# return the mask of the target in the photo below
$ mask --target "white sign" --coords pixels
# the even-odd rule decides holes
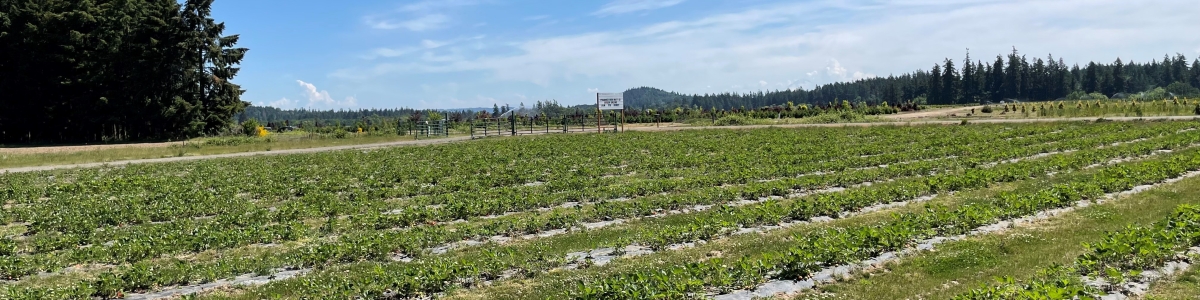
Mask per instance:
[[[623,93],[597,93],[598,104],[599,110],[623,110]]]

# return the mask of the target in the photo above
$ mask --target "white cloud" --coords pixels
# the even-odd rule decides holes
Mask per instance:
[[[268,103],[269,106],[280,108],[293,108],[295,107],[299,104],[298,101],[290,100],[286,98],[282,98],[282,99]]]
[[[1194,22],[1194,15],[1200,15],[1200,7],[1183,0],[1150,0],[1135,2],[1120,0],[958,0],[938,1],[916,0],[887,2],[869,1],[814,0],[801,3],[786,2],[693,19],[671,20],[637,27],[579,33],[489,44],[484,50],[464,48],[459,52],[444,51],[427,56],[405,56],[398,60],[347,69],[348,74],[361,74],[366,78],[394,75],[417,76],[428,74],[470,74],[485,77],[479,80],[461,82],[463,89],[508,95],[514,92],[531,93],[530,98],[570,98],[598,86],[605,90],[642,86],[652,86],[688,93],[712,92],[717,87],[761,88],[764,80],[770,87],[811,88],[815,84],[874,77],[878,74],[899,74],[927,68],[947,57],[961,61],[965,48],[971,48],[974,59],[989,61],[997,54],[1007,54],[1014,45],[1032,59],[1050,52],[1071,62],[1112,61],[1116,56],[1142,61],[1161,57],[1163,53],[1183,52],[1200,45],[1200,35],[1181,35],[1177,33],[1200,31],[1200,22]],[[509,88],[514,82],[540,85],[545,92],[516,91]]]
[[[472,0],[424,0],[408,4],[401,7],[399,11],[410,12],[424,12],[443,9],[460,7],[477,5],[485,2],[486,1]]]
[[[319,109],[340,108],[356,107],[358,105],[356,97],[347,97],[343,100],[339,101],[334,99],[326,90],[319,90],[313,84],[305,82],[301,80],[297,80],[297,82],[303,89],[308,102],[305,106],[305,108],[315,108]],[[293,101],[292,104],[298,104],[298,101]],[[282,100],[287,100],[286,98]]]
[[[676,5],[686,1],[684,0],[616,0],[606,4],[597,11],[592,14],[597,15],[615,15],[647,10],[652,10],[664,8]]]
[[[437,48],[450,44],[450,42],[443,41],[423,40],[422,40],[421,44],[423,48],[430,49]]]
[[[369,17],[365,20],[372,28],[389,30],[392,29],[405,29],[416,32],[442,28],[450,21],[446,15],[440,14],[429,14],[404,21],[384,20],[377,20]]]

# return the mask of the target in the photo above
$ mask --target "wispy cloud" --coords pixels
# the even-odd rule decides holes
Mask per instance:
[[[606,4],[594,13],[594,15],[612,15],[629,13],[641,11],[659,9],[673,6],[684,2],[686,0],[616,0]]]
[[[374,29],[382,29],[386,30],[403,28],[412,31],[425,31],[444,27],[450,20],[446,15],[440,14],[429,14],[410,19],[397,21],[392,19],[378,20],[373,17],[367,17],[363,19]]]
[[[445,28],[453,21],[446,12],[454,9],[482,4],[489,1],[477,0],[423,0],[402,6],[393,13],[376,14],[363,17],[364,22],[368,24],[371,28],[385,30],[404,29],[416,32]]]
[[[830,82],[868,78],[881,74],[896,74],[927,68],[946,57],[960,61],[965,48],[970,48],[975,59],[987,60],[1016,46],[1032,59],[1050,52],[1071,62],[1111,61],[1118,56],[1151,59],[1169,53],[1190,51],[1200,45],[1200,36],[1177,33],[1200,31],[1200,22],[1192,22],[1200,7],[1183,0],[1148,0],[1136,3],[1122,0],[959,0],[937,1],[814,0],[801,3],[789,2],[750,7],[742,10],[689,19],[668,20],[654,24],[526,39],[494,41],[480,48],[447,46],[426,50],[421,43],[409,46],[422,55],[409,55],[338,70],[332,77],[387,81],[399,78],[455,78],[470,95],[457,96],[468,102],[476,92],[495,96],[505,101],[518,100],[512,96],[516,92],[534,99],[568,99],[591,89],[609,91],[638,86],[652,86],[689,93],[805,88]]]
[[[489,1],[475,0],[424,0],[404,5],[400,9],[400,11],[411,12],[425,12],[443,9],[471,6],[488,2]]]

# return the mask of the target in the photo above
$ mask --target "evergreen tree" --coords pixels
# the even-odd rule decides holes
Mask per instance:
[[[998,102],[1006,97],[1004,90],[1005,86],[1004,61],[1001,55],[997,55],[996,59],[991,68],[991,72],[988,81],[988,92],[991,96],[993,101]]]
[[[1093,62],[1089,62],[1085,70],[1086,74],[1083,83],[1083,91],[1087,93],[1091,93],[1098,92],[1100,87],[1100,77],[1097,65]]]
[[[1005,72],[1006,77],[1004,79],[1004,96],[1010,98],[1020,98],[1022,94],[1022,88],[1021,84],[1023,80],[1022,74],[1023,72],[1021,58],[1018,53],[1015,47],[1009,57],[1008,66]]]
[[[92,141],[181,138],[228,129],[246,103],[240,101],[241,89],[231,82],[246,48],[233,48],[237,36],[221,36],[224,26],[209,18],[211,1],[188,1],[182,5],[174,0],[81,1],[59,0],[0,0],[0,74],[21,74],[17,76],[0,76],[0,142],[88,142]]]
[[[929,78],[927,90],[928,92],[927,101],[932,104],[940,104],[944,103],[942,94],[943,90],[942,85],[943,81],[941,73],[942,73],[940,65],[935,64],[931,71]]]
[[[1200,88],[1200,58],[1196,58],[1191,67],[1190,84],[1194,87]]]
[[[960,89],[959,84],[960,80],[958,72],[952,60],[947,58],[945,59],[942,77],[942,86],[941,84],[942,91],[940,94],[943,103],[948,103],[955,104],[960,102]]]
[[[1119,57],[1114,63],[1112,70],[1112,77],[1113,79],[1109,88],[1110,89],[1107,94],[1111,96],[1117,93],[1122,93],[1126,92],[1126,80],[1124,72],[1124,64]]]
[[[970,58],[969,48],[963,62],[963,67],[961,85],[961,92],[964,102],[979,102],[976,96],[977,82],[975,67]]]

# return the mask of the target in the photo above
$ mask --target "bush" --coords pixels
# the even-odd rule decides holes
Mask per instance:
[[[246,121],[241,124],[242,128],[242,133],[248,136],[257,136],[259,133],[259,128],[261,125],[256,119],[251,119]]]
[[[337,129],[333,134],[335,138],[342,139],[343,139],[347,138],[349,133],[346,130],[342,129]]]
[[[982,113],[984,113],[988,114],[993,113],[993,108],[990,106],[984,106],[981,110]]]
[[[1176,82],[1171,84],[1166,87],[1165,91],[1176,96],[1180,97],[1200,95],[1200,89],[1193,87],[1189,84],[1184,82]]]
[[[747,125],[751,123],[751,121],[749,118],[739,115],[729,115],[717,119],[715,125],[720,126],[732,126]]]
[[[1200,115],[1200,103],[1197,103],[1196,108],[1195,106],[1194,112],[1196,115]]]

